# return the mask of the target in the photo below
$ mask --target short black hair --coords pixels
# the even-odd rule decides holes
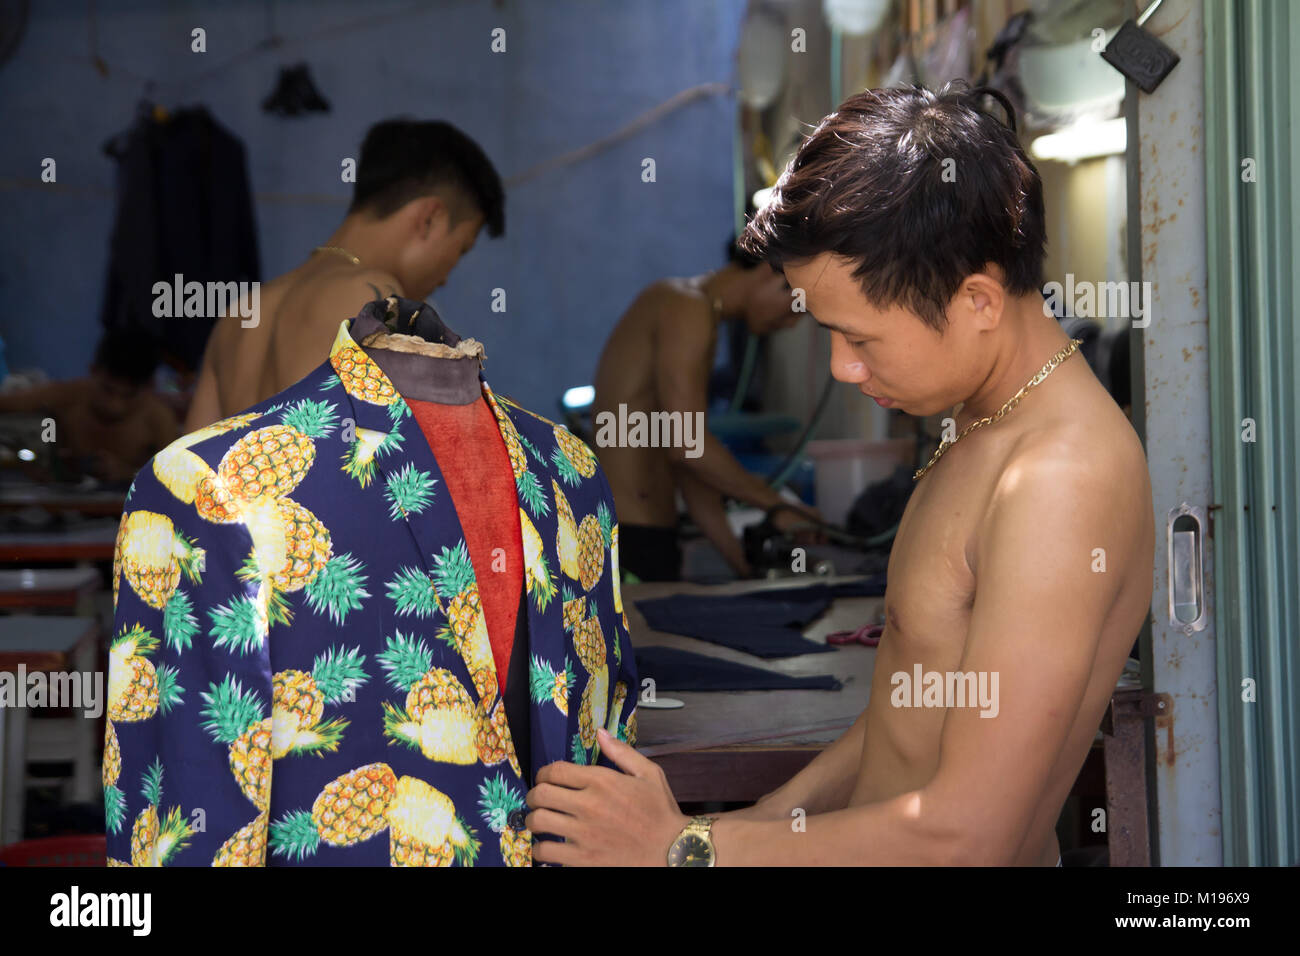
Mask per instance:
[[[390,215],[412,200],[427,195],[439,187],[448,187],[464,195],[482,216],[489,236],[494,238],[504,234],[504,189],[496,169],[478,144],[450,123],[443,121],[421,121],[405,118],[392,118],[377,123],[369,129],[363,141],[355,186],[349,213],[366,210],[381,218]]]
[[[733,234],[727,245],[727,260],[745,270],[750,270],[765,262],[764,257],[756,256],[739,246],[738,238]]]
[[[1042,187],[1039,175],[1016,139],[1014,109],[1001,93],[955,81],[936,92],[917,87],[868,90],[851,96],[814,129],[776,184],[772,199],[750,222],[740,240],[741,247],[776,264],[804,261],[827,251],[857,263],[854,273],[868,301],[880,306],[900,304],[941,332],[946,325],[946,308],[963,280],[992,262],[1002,270],[1005,286],[1016,295],[1041,290],[1046,240]],[[1007,114],[1007,124],[982,109],[985,95],[996,98]]]
[[[107,331],[97,345],[91,368],[100,370],[111,377],[138,386],[150,384],[160,359],[160,353],[156,341],[145,331],[122,328]]]

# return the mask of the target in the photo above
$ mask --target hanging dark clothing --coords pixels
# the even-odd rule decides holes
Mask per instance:
[[[151,111],[143,111],[133,126],[105,143],[104,151],[118,162],[117,205],[101,319],[106,329],[125,328],[153,335],[162,350],[196,370],[216,317],[155,317],[153,284],[165,281],[170,287],[179,273],[185,282],[249,282],[261,279],[255,223],[244,148],[241,141],[215,121],[203,107],[179,110],[163,121],[156,121]]]

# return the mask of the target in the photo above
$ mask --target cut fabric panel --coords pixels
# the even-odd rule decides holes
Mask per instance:
[[[652,629],[696,638],[768,659],[834,651],[834,647],[808,640],[802,636],[802,629],[823,614],[836,598],[884,595],[886,577],[882,574],[855,581],[831,585],[822,583],[732,595],[680,595],[637,601],[637,606]]]
[[[637,672],[641,678],[653,678],[657,690],[698,691],[773,690],[793,689],[816,690],[839,690],[843,686],[833,675],[791,676],[664,646],[638,648],[635,653]]]

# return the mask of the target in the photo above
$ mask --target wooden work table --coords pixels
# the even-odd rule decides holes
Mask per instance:
[[[656,696],[681,699],[686,706],[677,710],[638,709],[638,750],[656,761],[665,771],[677,799],[682,802],[713,801],[753,801],[788,780],[853,723],[866,706],[876,650],[855,643],[831,652],[776,659],[764,659],[702,640],[650,630],[634,601],[678,594],[736,594],[808,583],[841,583],[856,578],[810,576],[772,581],[742,581],[714,587],[675,582],[626,585],[622,591],[634,648],[662,645],[795,676],[832,674],[844,685],[839,691],[805,690],[682,692],[662,687]],[[883,606],[883,596],[834,599],[827,611],[804,630],[805,637],[822,643],[826,634],[875,622]]]

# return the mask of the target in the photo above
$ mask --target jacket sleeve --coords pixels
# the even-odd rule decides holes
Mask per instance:
[[[184,476],[168,475],[165,488],[149,463],[135,479],[120,526],[113,560],[114,624],[110,641],[103,780],[109,865],[264,865],[271,784],[272,681],[266,631],[268,591],[250,561],[251,539],[242,522],[215,523],[200,517]]]
[[[610,635],[607,656],[612,675],[606,729],[614,736],[635,746],[636,740],[636,706],[639,690],[634,654],[627,622],[627,616],[622,604],[619,557],[618,524],[612,495],[603,471],[599,471],[603,498],[613,515],[609,549],[608,605],[611,609],[612,626],[605,632]],[[601,753],[597,761],[599,765],[613,767],[613,763]]]

